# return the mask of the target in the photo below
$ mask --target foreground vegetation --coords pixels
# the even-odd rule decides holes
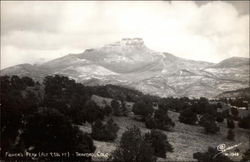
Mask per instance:
[[[182,123],[194,126],[202,126],[204,129],[203,134],[218,134],[220,131],[220,123],[227,120],[228,134],[227,138],[230,140],[235,140],[234,130],[236,126],[245,129],[249,129],[249,123],[250,119],[249,115],[241,118],[235,109],[223,110],[222,101],[218,102],[211,102],[205,98],[196,99],[182,98],[161,98],[143,94],[134,90],[111,85],[96,87],[87,87],[66,77],[57,75],[46,77],[42,83],[35,82],[30,78],[26,77],[20,78],[17,76],[1,76],[1,158],[7,160],[70,160],[75,160],[90,161],[92,156],[77,156],[75,152],[84,153],[94,153],[96,149],[93,140],[112,142],[118,138],[121,125],[111,118],[127,117],[141,122],[152,131],[142,133],[140,128],[131,126],[125,130],[120,138],[118,147],[111,154],[109,160],[134,161],[154,161],[158,158],[168,158],[167,154],[175,151],[166,133],[175,131],[176,121],[169,115],[169,111],[180,114],[178,120]],[[55,152],[61,156],[55,156],[47,155],[37,157],[23,156],[9,156],[18,153],[26,154],[26,152],[33,153],[37,153],[42,152],[47,153]],[[113,99],[109,104],[105,103],[104,106],[100,106],[91,98],[93,94]],[[91,126],[91,131],[89,132],[78,128],[88,122]],[[195,159],[209,159],[201,154],[194,154]],[[129,150],[130,148],[132,153],[135,149],[138,154],[127,154],[125,150]],[[133,103],[132,108],[128,108],[126,104],[128,101]],[[243,103],[243,100],[235,102],[236,103]],[[248,159],[247,152],[244,158]],[[238,125],[234,124],[237,121]]]

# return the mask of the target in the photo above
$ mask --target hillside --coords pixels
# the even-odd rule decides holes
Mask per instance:
[[[226,91],[222,93],[215,97],[222,98],[240,98],[238,97],[245,98],[250,98],[250,89],[249,87],[247,88],[239,89],[232,91]]]
[[[193,153],[198,152],[203,152],[207,151],[207,146],[216,147],[221,144],[226,144],[227,146],[231,146],[239,143],[243,143],[238,147],[241,151],[240,152],[242,153],[248,148],[249,142],[241,142],[244,141],[248,141],[248,135],[249,131],[241,128],[236,127],[235,129],[236,137],[236,141],[230,141],[226,139],[227,131],[226,122],[219,124],[221,130],[219,134],[213,135],[207,135],[203,133],[203,128],[199,126],[192,126],[181,123],[178,120],[179,113],[169,111],[169,116],[172,118],[176,125],[173,132],[169,132],[163,131],[168,137],[171,144],[174,148],[174,153],[167,153],[167,159],[158,158],[159,161],[193,161]],[[99,152],[110,153],[115,149],[122,134],[126,129],[128,127],[135,125],[139,127],[143,133],[151,131],[145,127],[144,123],[136,121],[128,117],[113,117],[114,121],[119,125],[120,129],[118,132],[118,139],[114,142],[108,142],[94,141],[95,145],[97,146],[96,153]],[[91,127],[88,123],[84,125],[80,126],[80,129],[85,132],[91,132]],[[233,161],[234,160],[238,161],[242,157],[234,157]],[[100,160],[99,158],[95,160]]]

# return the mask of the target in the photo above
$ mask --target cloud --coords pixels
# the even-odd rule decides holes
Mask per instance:
[[[246,14],[239,14],[239,4],[237,8],[231,3],[216,1],[212,1],[199,5],[192,1],[135,1],[137,2],[127,1],[75,1],[51,2],[47,1],[11,2],[1,2],[1,67],[5,67],[26,62],[35,62],[41,59],[46,60],[51,59],[71,53],[79,53],[88,48],[97,48],[108,43],[120,40],[123,37],[142,37],[149,48],[159,51],[168,52],[181,57],[198,60],[217,62],[229,57],[236,56],[248,57],[249,51],[249,12]]]

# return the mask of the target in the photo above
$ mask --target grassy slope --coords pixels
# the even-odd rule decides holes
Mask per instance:
[[[169,116],[172,118],[176,125],[172,132],[168,132],[164,131],[164,133],[168,136],[169,142],[173,145],[174,149],[174,153],[167,153],[167,159],[157,159],[163,161],[171,161],[175,160],[184,161],[193,160],[193,153],[198,152],[203,152],[207,151],[207,146],[216,147],[220,144],[226,144],[226,146],[231,146],[236,144],[243,143],[238,147],[240,150],[240,157],[233,157],[233,160],[237,161],[241,159],[241,155],[249,146],[249,137],[250,131],[245,129],[239,128],[235,122],[236,128],[234,128],[235,136],[235,141],[230,141],[226,139],[228,129],[227,129],[225,119],[223,123],[219,123],[220,129],[220,133],[213,135],[207,135],[203,133],[203,127],[197,126],[193,126],[181,123],[178,120],[179,113],[169,111]],[[144,123],[136,121],[128,117],[113,117],[114,121],[119,125],[120,129],[118,132],[118,137],[115,142],[106,142],[94,141],[96,148],[97,146],[96,152],[109,153],[113,151],[116,147],[122,134],[126,129],[128,127],[135,125],[139,127],[144,134],[150,130],[146,128]],[[91,127],[88,123],[84,125],[79,128],[85,132],[91,132]],[[101,160],[99,159],[94,159],[95,160]]]

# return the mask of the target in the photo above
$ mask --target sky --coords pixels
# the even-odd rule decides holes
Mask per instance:
[[[201,1],[197,2],[191,1],[138,1],[134,2],[130,1],[21,1],[1,1],[1,69],[18,64],[25,63],[36,64],[63,56],[69,54],[76,53],[80,53],[89,48],[98,48],[110,43],[118,41],[124,37],[141,37],[148,48],[161,52],[167,52],[183,58],[212,62],[216,63],[230,57],[249,57],[249,1],[230,2],[224,1]]]

